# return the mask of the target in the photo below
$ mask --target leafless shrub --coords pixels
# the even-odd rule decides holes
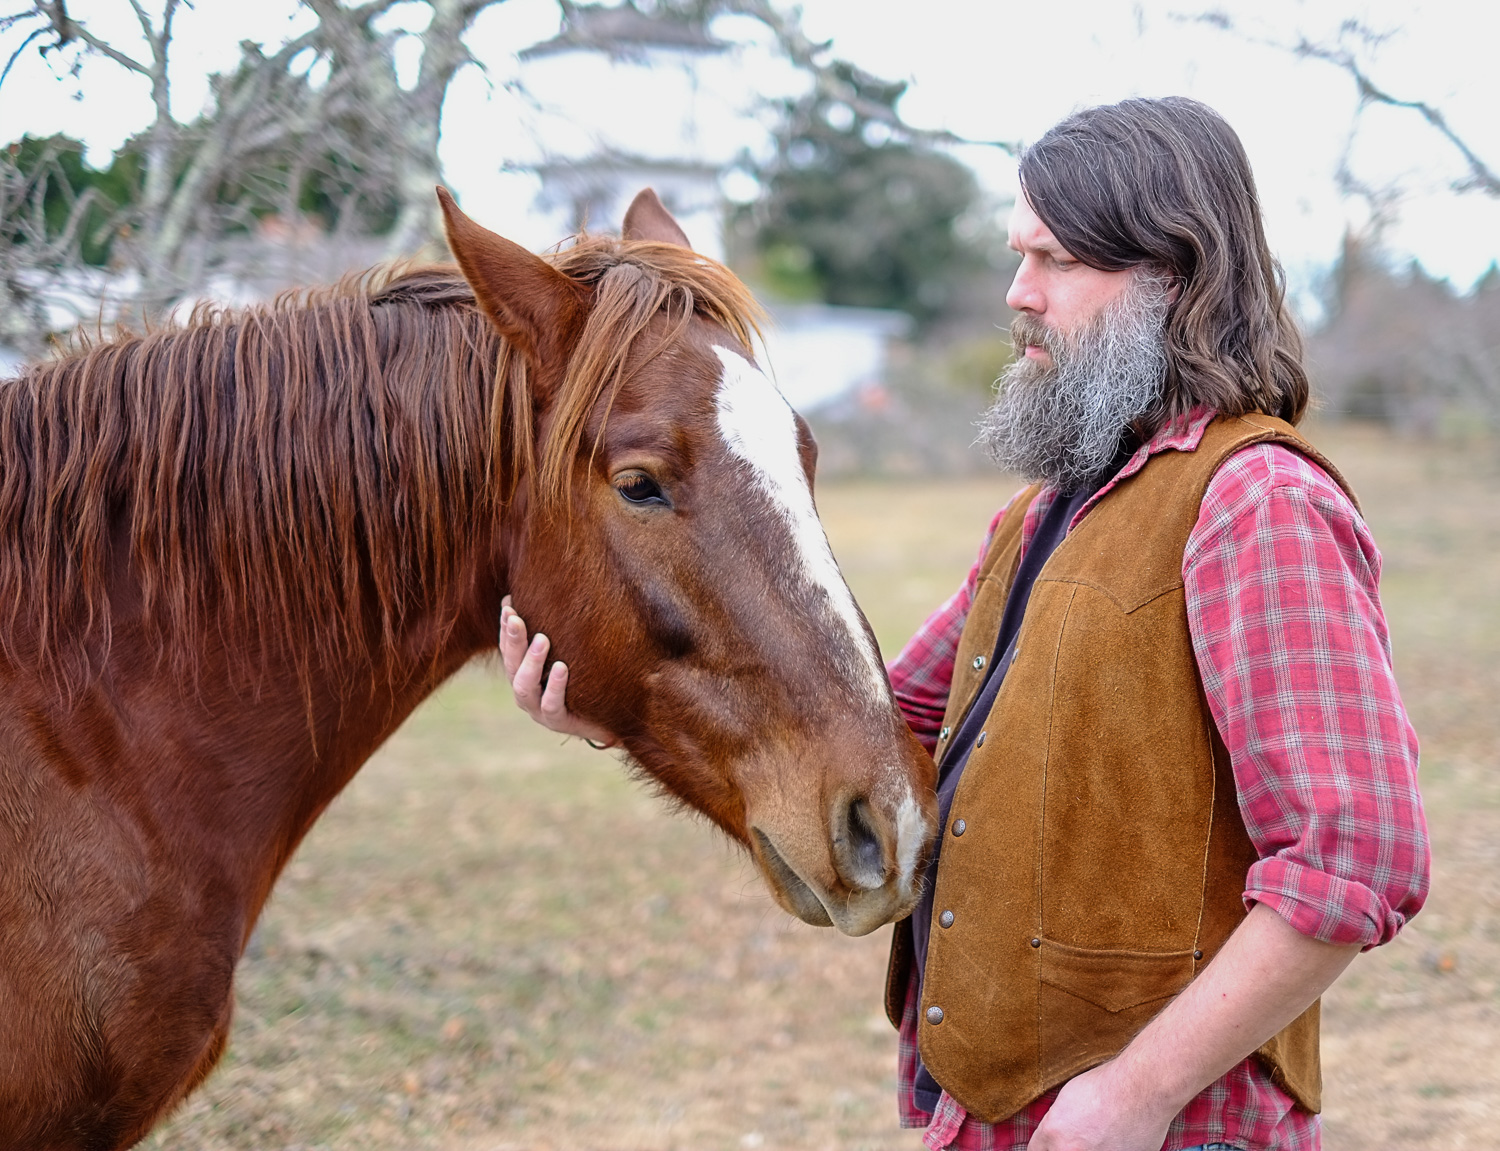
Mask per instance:
[[[1327,323],[1309,339],[1308,350],[1320,403],[1332,414],[1382,420],[1403,429],[1425,434],[1481,426],[1500,431],[1500,270],[1493,270],[1470,294],[1457,294],[1448,283],[1428,276],[1417,265],[1395,270],[1365,245],[1349,241],[1334,276],[1332,313]]]

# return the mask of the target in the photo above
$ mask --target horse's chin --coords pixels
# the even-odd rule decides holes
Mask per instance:
[[[820,892],[804,880],[777,849],[771,839],[758,829],[752,829],[752,852],[774,899],[788,913],[813,926],[837,928],[841,933],[854,937],[863,936],[910,913],[920,894],[920,889],[910,884],[904,893],[896,882],[887,882],[871,889]]]
[[[753,853],[774,898],[786,911],[810,925],[823,927],[835,925],[828,910],[812,889],[785,860],[768,837],[762,831],[756,830],[752,832],[754,839]]]

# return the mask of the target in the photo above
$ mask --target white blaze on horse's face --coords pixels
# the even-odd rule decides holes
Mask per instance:
[[[807,582],[822,590],[836,622],[847,632],[848,650],[855,665],[844,668],[851,683],[858,685],[868,706],[879,706],[889,701],[888,684],[875,649],[836,562],[815,511],[811,490],[801,461],[794,412],[776,387],[757,367],[737,353],[716,344],[713,349],[724,366],[717,398],[719,430],[732,454],[750,466],[758,486],[785,519],[798,552],[802,574]]]
[[[741,766],[748,778],[769,769],[773,785],[747,789],[746,820],[752,847],[770,888],[783,907],[811,924],[833,924],[850,935],[863,935],[908,909],[918,895],[918,865],[930,832],[928,817],[894,758],[880,780],[869,779],[867,762],[844,781],[805,772],[805,755],[840,745],[827,726],[830,719],[859,745],[862,730],[872,737],[866,749],[882,755],[896,717],[890,688],[873,641],[841,575],[815,511],[809,478],[802,462],[795,414],[772,382],[745,357],[723,346],[713,347],[723,367],[716,396],[718,429],[732,457],[746,467],[753,486],[785,527],[794,557],[787,574],[797,599],[814,603],[818,647],[834,659],[837,682],[826,685],[840,696],[822,711],[823,721],[809,737],[815,747],[776,748],[753,749]]]

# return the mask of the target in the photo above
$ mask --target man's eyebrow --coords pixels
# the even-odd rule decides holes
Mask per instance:
[[[1043,240],[1032,243],[1023,243],[1018,241],[1016,237],[1010,235],[1007,239],[1007,246],[1018,253],[1024,249],[1054,256],[1065,256],[1072,258],[1056,239]]]

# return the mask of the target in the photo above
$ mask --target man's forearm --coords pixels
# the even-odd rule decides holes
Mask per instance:
[[[1358,945],[1333,945],[1302,935],[1270,908],[1257,904],[1208,966],[1115,1058],[1065,1085],[1030,1145],[1033,1151],[1067,1148],[1148,1151],[1158,1150],[1171,1119],[1194,1098],[1304,1011],[1340,974],[1358,951]]]
[[[1257,903],[1212,961],[1186,989],[1155,1018],[1117,1058],[1122,1075],[1137,1080],[1143,1089],[1158,1091],[1174,1115],[1191,1100],[1302,1013],[1330,986],[1359,950],[1357,945],[1332,945],[1301,934],[1269,907]]]

